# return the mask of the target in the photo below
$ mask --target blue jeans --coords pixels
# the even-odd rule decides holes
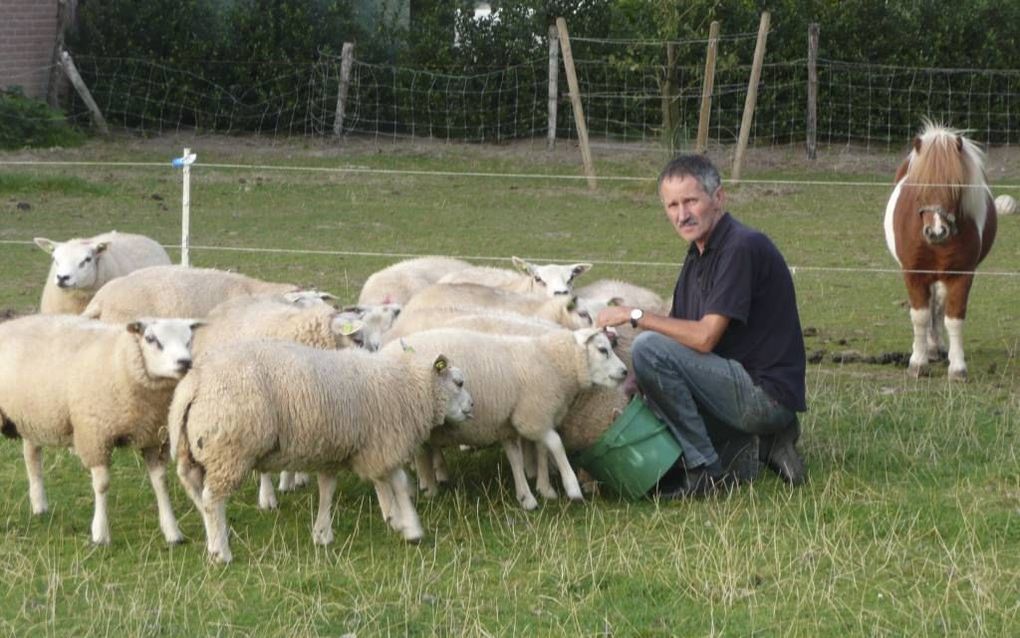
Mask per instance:
[[[639,334],[632,344],[633,367],[639,386],[649,406],[662,417],[682,447],[687,467],[711,465],[721,460],[713,442],[742,436],[753,441],[755,435],[773,434],[789,426],[796,417],[796,413],[781,405],[755,384],[740,363],[714,354],[702,354],[656,332],[646,331]]]

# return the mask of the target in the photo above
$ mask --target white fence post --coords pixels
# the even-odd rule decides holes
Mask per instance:
[[[181,265],[185,266],[189,266],[190,257],[189,253],[190,243],[190,167],[194,162],[197,156],[191,152],[191,148],[184,148],[182,157],[173,160],[171,165],[177,168],[182,168],[183,183],[182,200],[182,227],[181,250]]]

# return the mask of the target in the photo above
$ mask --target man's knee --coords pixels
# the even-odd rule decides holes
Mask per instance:
[[[631,350],[634,372],[640,377],[644,372],[662,369],[665,362],[671,366],[683,366],[683,362],[687,355],[694,355],[694,351],[666,336],[654,331],[644,331],[634,339]]]

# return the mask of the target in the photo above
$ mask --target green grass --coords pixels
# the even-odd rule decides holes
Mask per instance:
[[[893,267],[881,233],[886,187],[752,183],[729,188],[731,211],[771,235],[794,267],[802,323],[818,332],[807,340],[808,352],[827,352],[808,372],[809,400],[802,447],[810,467],[811,483],[791,491],[770,475],[727,498],[688,503],[622,502],[606,494],[581,504],[548,503],[528,514],[516,506],[506,464],[496,450],[450,456],[455,488],[417,505],[428,536],[420,546],[406,546],[381,522],[370,486],[345,475],[336,507],[334,546],[313,547],[314,489],[281,496],[279,512],[258,512],[254,480],[230,502],[234,563],[225,568],[206,563],[201,520],[175,483],[174,504],[190,544],[165,547],[142,462],[127,450],[116,453],[110,497],[111,548],[93,548],[87,539],[93,501],[87,473],[70,453],[48,450],[44,467],[52,513],[32,517],[19,445],[0,444],[0,574],[0,632],[13,635],[636,635],[1015,635],[1020,627],[1020,403],[1017,376],[1020,277],[978,277],[965,330],[971,381],[949,385],[944,366],[917,382],[894,366],[831,363],[831,355],[848,349],[867,355],[908,351],[911,338],[900,275],[869,271]],[[318,286],[352,302],[366,276],[395,259],[342,253],[432,253],[476,257],[529,257],[597,263],[587,278],[618,277],[669,294],[677,266],[607,265],[611,261],[680,263],[685,249],[664,221],[651,181],[603,181],[594,193],[580,180],[289,171],[266,169],[265,165],[579,175],[574,149],[490,148],[442,144],[328,145],[208,138],[95,143],[64,153],[17,154],[16,159],[139,162],[144,166],[0,166],[0,311],[33,312],[49,262],[30,239],[41,234],[56,239],[110,230],[143,232],[170,246],[179,242],[180,183],[167,161],[189,144],[205,163],[260,165],[264,168],[194,168],[192,187],[193,263]],[[752,154],[747,178],[889,182],[896,156],[857,156],[850,170],[839,160],[810,166],[788,148]],[[1001,220],[997,244],[982,271],[1020,272],[1020,225],[1015,217]],[[597,156],[599,176],[655,176],[662,156],[625,152]],[[321,251],[329,254],[227,251],[227,247]]]

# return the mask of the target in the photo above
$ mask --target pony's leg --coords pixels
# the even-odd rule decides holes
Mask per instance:
[[[973,276],[962,276],[953,280],[948,286],[947,294],[945,326],[949,337],[949,379],[956,381],[965,381],[967,377],[967,368],[964,356],[963,339],[963,328],[969,292],[973,280]]]
[[[911,356],[909,360],[908,372],[915,378],[919,377],[926,373],[928,368],[928,354],[927,345],[931,316],[931,308],[927,305],[917,308],[911,307],[910,314],[914,336]]]
[[[947,294],[947,288],[943,282],[935,282],[932,286],[932,292],[930,304],[931,315],[927,341],[928,357],[929,361],[938,361],[942,353],[942,332],[945,316],[945,310]]]

